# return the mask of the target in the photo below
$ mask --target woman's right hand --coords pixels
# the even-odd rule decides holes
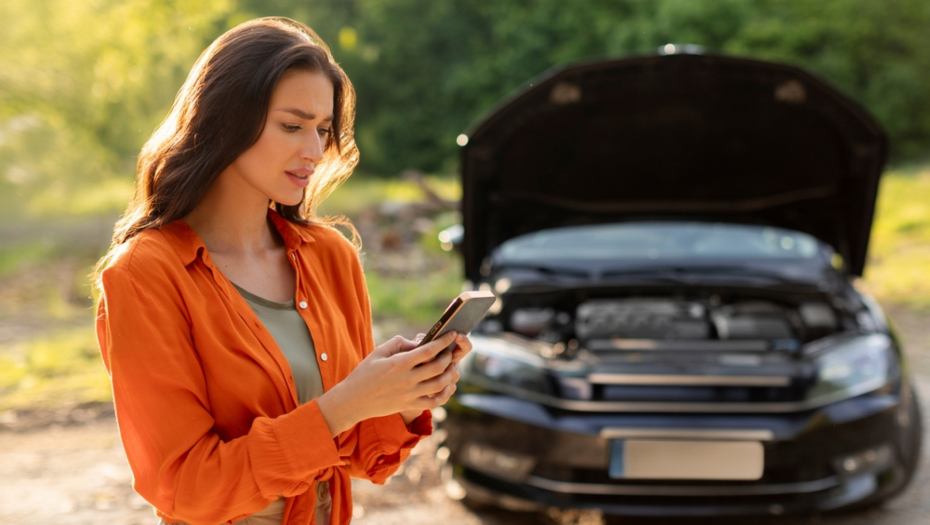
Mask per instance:
[[[452,352],[445,349],[456,341],[456,333],[450,332],[421,347],[416,347],[417,343],[397,336],[377,347],[341,382],[318,398],[317,403],[334,437],[362,420],[406,411],[431,409],[445,402],[448,395],[436,395],[450,393],[453,388],[447,388],[458,379],[457,366],[452,361]]]

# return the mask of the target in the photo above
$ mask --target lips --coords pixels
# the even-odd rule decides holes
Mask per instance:
[[[292,182],[299,187],[303,188],[308,186],[310,177],[316,171],[312,168],[299,168],[295,169],[285,171],[285,173]]]

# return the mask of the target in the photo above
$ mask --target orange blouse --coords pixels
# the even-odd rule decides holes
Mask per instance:
[[[120,435],[134,476],[133,486],[167,522],[185,521],[193,525],[232,523],[264,508],[280,495],[287,497],[283,525],[314,523],[315,481],[329,480],[333,501],[331,524],[348,524],[352,515],[350,475],[382,484],[403,462],[419,439],[433,431],[428,410],[406,427],[398,414],[366,420],[333,438],[315,400],[299,406],[288,361],[247,303],[212,262],[203,242],[184,221],[176,221],[161,228],[143,232],[132,239],[102,275],[103,292],[97,311],[97,337],[104,363],[110,375]],[[296,276],[295,302],[312,335],[325,391],[344,379],[374,347],[368,295],[358,255],[341,234],[323,226],[295,224],[270,211],[269,215],[282,237]]]

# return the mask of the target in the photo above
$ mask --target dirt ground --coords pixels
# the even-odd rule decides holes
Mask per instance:
[[[150,506],[130,489],[131,474],[120,444],[111,412],[104,407],[84,407],[82,411],[36,417],[25,428],[10,421],[0,423],[0,463],[0,522],[12,524],[49,525],[87,525],[104,523],[122,525],[154,525],[157,521]],[[356,507],[353,523],[388,525],[443,525],[564,524],[599,524],[605,521],[595,513],[566,510],[543,513],[516,513],[504,511],[472,511],[447,495],[456,492],[441,469],[440,430],[436,435],[422,442],[402,469],[383,488],[360,480],[353,483]],[[930,453],[925,453],[915,479],[906,492],[880,509],[850,515],[726,521],[735,525],[766,523],[789,525],[816,523],[836,525],[930,525]],[[918,390],[926,407],[930,407],[930,313],[919,313],[903,308],[891,308],[890,313],[900,328],[918,381]],[[925,428],[930,428],[930,408],[924,408]],[[924,440],[924,451],[930,451],[929,431]],[[623,523],[656,523],[623,519]],[[704,523],[691,520],[674,523]]]

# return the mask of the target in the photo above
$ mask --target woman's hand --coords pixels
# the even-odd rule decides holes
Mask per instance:
[[[451,396],[456,390],[456,384],[460,377],[457,371],[457,364],[472,350],[472,342],[465,336],[459,333],[455,340],[456,345],[453,351],[450,366],[456,370],[453,382],[435,397],[439,398],[438,406],[446,403]],[[406,411],[401,411],[400,414],[406,425],[408,425],[423,412],[417,409]],[[414,346],[419,345],[426,334],[421,333],[416,335],[416,339],[412,342]]]
[[[341,433],[364,419],[398,413],[417,414],[446,402],[453,392],[458,379],[457,362],[471,350],[471,342],[465,337],[451,332],[417,349],[417,343],[398,336],[379,346],[344,380],[317,399],[318,405],[333,435]],[[454,342],[458,346],[453,353],[445,349]]]
[[[452,358],[452,362],[459,363],[472,349],[472,343],[467,337],[459,333],[455,340],[456,346],[453,351]],[[419,345],[426,335],[423,333],[418,333],[413,342],[414,346]]]

